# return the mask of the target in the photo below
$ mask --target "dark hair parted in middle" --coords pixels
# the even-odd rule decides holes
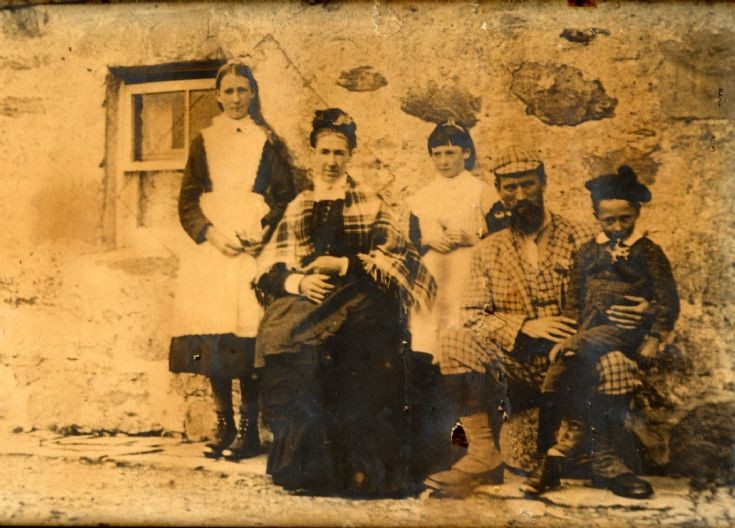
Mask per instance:
[[[248,113],[255,123],[262,126],[266,125],[265,119],[263,118],[261,110],[258,84],[250,67],[243,63],[234,61],[225,64],[218,70],[215,81],[215,89],[219,91],[223,78],[228,74],[232,74],[242,77],[246,79],[253,94],[253,96],[248,109]],[[216,102],[221,111],[223,108],[221,103]]]
[[[322,110],[316,110],[312,123],[312,131],[310,135],[310,143],[312,147],[316,147],[317,139],[320,133],[331,131],[344,136],[351,151],[356,147],[356,125],[350,116],[342,110],[338,108],[329,108]]]
[[[476,160],[476,152],[474,144],[468,130],[452,121],[437,125],[428,138],[428,150],[431,155],[432,148],[449,145],[461,147],[463,151],[467,150],[471,153],[464,163],[465,169],[469,170],[473,168]]]

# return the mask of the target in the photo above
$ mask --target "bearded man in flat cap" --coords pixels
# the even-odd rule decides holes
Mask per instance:
[[[499,435],[503,422],[520,410],[545,406],[537,437],[537,453],[545,453],[555,442],[562,416],[578,415],[582,421],[591,413],[604,416],[606,426],[599,431],[592,458],[593,482],[621,496],[643,498],[652,494],[651,486],[626,467],[613,448],[615,435],[621,430],[631,394],[640,384],[637,365],[620,352],[614,351],[604,355],[595,363],[598,381],[591,409],[582,401],[564,402],[577,409],[560,409],[558,400],[544,398],[539,389],[550,364],[549,355],[554,345],[575,334],[575,320],[562,316],[562,307],[574,253],[594,236],[594,229],[570,221],[548,210],[544,202],[546,175],[543,162],[534,156],[514,148],[501,155],[494,169],[497,190],[508,213],[510,226],[487,237],[477,245],[464,294],[462,313],[465,327],[445,334],[442,339],[439,362],[448,392],[461,410],[461,420],[469,445],[464,456],[448,470],[431,475],[425,482],[434,497],[465,497],[478,485],[503,482],[503,460],[499,451]],[[649,304],[644,298],[636,298],[633,305],[614,305],[606,312],[610,322],[628,327],[642,325]],[[547,489],[559,482],[544,482]]]

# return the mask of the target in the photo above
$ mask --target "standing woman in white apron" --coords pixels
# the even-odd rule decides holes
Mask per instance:
[[[287,204],[294,196],[293,176],[287,149],[262,116],[257,83],[248,65],[230,62],[219,69],[216,79],[216,99],[223,113],[212,120],[212,124],[192,140],[179,198],[179,215],[181,224],[193,242],[181,256],[176,299],[175,329],[171,343],[169,363],[170,371],[195,373],[210,377],[217,423],[204,455],[237,460],[254,456],[260,451],[258,424],[258,378],[253,366],[255,342],[261,312],[252,284],[256,269],[255,258],[279,221]],[[235,426],[232,398],[232,381],[239,378],[242,399],[239,428]]]

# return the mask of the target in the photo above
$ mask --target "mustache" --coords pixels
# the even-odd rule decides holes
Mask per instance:
[[[539,205],[525,199],[519,201],[510,208],[510,221],[512,226],[521,231],[527,233],[532,233],[539,229],[543,223],[544,211],[543,204]]]

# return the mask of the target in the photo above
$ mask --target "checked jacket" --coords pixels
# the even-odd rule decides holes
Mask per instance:
[[[500,364],[510,378],[538,387],[549,365],[547,354],[518,356],[515,344],[525,320],[561,315],[563,303],[567,293],[574,253],[594,236],[594,232],[585,226],[576,225],[551,212],[548,237],[545,245],[540,249],[538,270],[529,263],[523,251],[521,236],[512,229],[505,229],[489,236],[477,244],[465,290],[461,311],[464,328],[446,332],[442,338],[439,362],[443,374],[459,374],[471,371],[484,372],[486,365],[493,363]],[[616,350],[603,356],[596,365],[599,380],[598,391],[607,394],[625,394],[637,387],[640,383],[636,364]]]

